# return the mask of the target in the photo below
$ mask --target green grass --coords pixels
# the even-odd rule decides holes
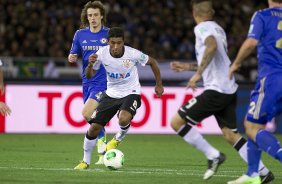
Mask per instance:
[[[124,167],[117,171],[112,171],[103,166],[91,165],[89,170],[85,171],[76,171],[72,168],[77,165],[82,158],[82,142],[85,135],[22,135],[12,134],[8,135],[2,134],[0,137],[0,184],[15,183],[47,183],[51,184],[56,183],[72,183],[115,184],[198,184],[203,183],[216,184],[225,183],[230,180],[234,179],[244,173],[246,169],[246,165],[240,158],[235,150],[225,142],[221,136],[205,136],[211,144],[227,155],[227,159],[214,177],[208,181],[203,181],[202,176],[207,167],[205,156],[186,143],[182,139],[175,135],[128,135],[118,148],[125,154],[125,163]],[[277,161],[271,158],[267,155],[263,155],[264,162],[275,175],[277,180],[273,183],[282,184],[282,165]],[[97,156],[96,151],[94,151],[92,162],[96,162]],[[282,142],[282,136],[278,137]]]

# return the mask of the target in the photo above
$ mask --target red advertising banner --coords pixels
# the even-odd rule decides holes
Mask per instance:
[[[4,133],[5,129],[5,118],[0,112],[0,133]],[[5,102],[5,94],[3,95],[0,94],[0,102]]]
[[[7,91],[9,95],[6,99],[7,103],[12,109],[12,115],[6,118],[6,121],[4,125],[6,133],[85,133],[89,126],[83,119],[81,113],[83,105],[81,87],[79,86],[61,86],[55,85],[51,86],[43,85],[7,85]],[[182,104],[195,96],[200,94],[204,89],[199,89],[194,93],[190,90],[186,90],[186,88],[176,87],[165,87],[165,92],[162,98],[157,98],[154,92],[154,87],[142,87],[142,104],[131,123],[131,128],[129,133],[146,134],[173,134],[174,132],[170,126],[170,121],[172,117],[177,111]],[[221,132],[213,116],[202,121],[197,127],[201,133],[212,134],[220,134]],[[109,133],[116,133],[119,129],[117,116],[116,115],[106,127],[106,131]]]

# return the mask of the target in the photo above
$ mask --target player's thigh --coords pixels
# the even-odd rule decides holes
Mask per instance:
[[[208,91],[205,91],[200,95],[196,97],[191,99],[181,107],[178,111],[179,116],[184,120],[192,124],[196,124],[206,118],[212,115],[221,109],[221,107],[218,103],[218,93],[214,91],[210,90],[206,90]]]
[[[121,110],[119,113],[119,123],[121,126],[125,126],[128,125],[128,124],[131,120],[133,117],[131,113],[126,110]]]
[[[83,107],[82,111],[82,115],[88,120],[90,119],[97,107],[98,106],[101,99],[103,92],[101,87],[101,89],[96,88],[93,86],[88,86],[87,89],[87,99]]]
[[[141,97],[140,95],[132,94],[127,96],[122,99],[120,100],[122,100],[122,104],[120,108],[121,113],[122,111],[126,111],[130,113],[131,115],[131,119],[128,120],[130,121],[134,117],[137,111],[137,110],[141,105]],[[119,118],[121,118],[121,114],[119,114]]]
[[[278,75],[279,77],[275,75],[271,75],[269,76],[264,78],[259,81],[256,85],[256,86],[251,95],[250,102],[247,115],[247,119],[248,121],[253,123],[265,125],[265,124],[282,111],[282,83],[281,79],[282,75]]]
[[[94,112],[98,106],[100,104],[94,99],[90,98],[89,97],[84,105],[82,110],[82,114],[86,119],[90,119]]]
[[[219,126],[221,129],[226,128],[230,129],[232,132],[237,133],[237,125],[236,114],[237,96],[236,94],[233,94],[229,95],[225,95],[225,96],[222,100],[222,110],[215,113],[214,115],[217,121]],[[229,103],[226,103],[227,102]]]
[[[259,130],[261,130],[265,128],[265,125],[263,124],[258,124],[251,122],[247,120],[244,122],[246,133],[248,136],[249,137],[253,140],[255,141],[256,136]]]
[[[185,123],[186,125],[186,121],[177,113],[172,117],[171,122],[171,127],[176,131],[178,131]]]
[[[100,102],[100,103],[95,112],[96,112],[93,119],[92,119],[90,123],[96,123],[100,124],[104,126],[108,123],[117,112],[119,109],[121,105],[120,99],[115,99],[110,97],[105,94],[104,94]]]

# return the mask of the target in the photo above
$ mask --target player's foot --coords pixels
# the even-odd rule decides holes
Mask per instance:
[[[99,155],[98,161],[94,164],[97,165],[103,165],[104,164],[104,160],[103,162],[104,156],[103,155]]]
[[[261,180],[259,176],[255,177],[250,177],[246,175],[244,175],[235,180],[227,182],[227,184],[261,184]]]
[[[261,184],[266,184],[272,182],[275,178],[272,172],[270,171],[266,174],[268,175],[262,176],[260,174]]]
[[[89,168],[89,164],[85,163],[87,162],[82,161],[73,169],[78,170],[84,170]]]
[[[114,138],[112,140],[107,143],[106,147],[106,151],[113,149],[116,149],[120,142],[121,141],[119,141]]]
[[[220,156],[212,160],[208,160],[208,168],[204,175],[203,179],[206,180],[210,179],[217,171],[219,166],[224,162],[226,158],[224,154],[222,153],[220,153]]]
[[[106,142],[103,142],[105,141],[101,138],[97,140],[97,145],[96,143],[97,147],[97,150],[98,154],[103,155],[105,154],[106,150]]]

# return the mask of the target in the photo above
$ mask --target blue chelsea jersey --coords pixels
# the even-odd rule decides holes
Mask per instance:
[[[260,79],[274,73],[282,72],[282,8],[270,8],[259,11],[255,13],[252,19],[249,31],[248,38],[252,38],[258,40],[257,50],[258,60],[258,78]]]
[[[85,70],[88,64],[88,60],[89,56],[93,53],[95,53],[102,47],[107,45],[107,41],[108,33],[109,29],[105,27],[102,27],[100,31],[95,33],[91,32],[89,27],[83,29],[77,30],[74,36],[72,46],[70,52],[70,54],[74,54],[81,55],[83,63],[82,74],[82,83],[85,84],[93,84],[97,86],[106,86],[107,81],[106,80],[106,73],[104,67],[101,67],[92,78],[88,80],[85,75]]]

